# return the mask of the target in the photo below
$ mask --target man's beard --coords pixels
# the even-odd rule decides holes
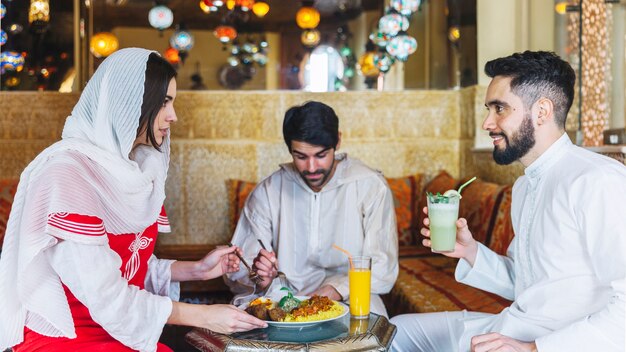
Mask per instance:
[[[495,162],[500,165],[508,165],[521,158],[526,155],[535,144],[534,129],[531,118],[528,114],[524,119],[519,129],[512,134],[511,141],[509,143],[509,138],[503,133],[490,133],[490,136],[501,136],[504,138],[505,146],[504,148],[499,148],[495,145],[493,152],[493,157]]]
[[[309,187],[319,187],[325,184],[327,181],[332,171],[334,166],[335,161],[334,159],[329,169],[319,169],[313,172],[304,171],[300,173],[300,174],[302,178]],[[310,175],[316,175],[319,174],[323,175],[320,179],[313,181],[310,180],[305,176]]]

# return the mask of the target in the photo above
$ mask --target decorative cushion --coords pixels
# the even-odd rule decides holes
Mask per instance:
[[[19,180],[17,179],[2,179],[0,182],[0,247],[1,249],[5,233],[8,219],[13,201],[17,188]]]
[[[453,178],[450,174],[442,170],[432,179],[428,183],[424,188],[422,195],[419,199],[418,206],[418,211],[420,223],[421,228],[422,221],[425,216],[421,209],[427,206],[427,199],[425,195],[427,192],[434,193],[443,193],[449,189],[453,189],[458,182],[457,180]]]
[[[469,311],[477,311],[491,313],[498,313],[504,308],[510,306],[510,301],[496,295],[456,282],[454,275],[457,259],[440,256],[432,257],[410,258],[401,258],[399,262],[400,269],[398,278],[390,294],[383,296],[389,315],[392,316],[403,313],[420,313],[442,311],[456,311],[465,309]]]
[[[492,229],[489,233],[491,237],[487,239],[488,247],[490,248],[499,254],[505,255],[510,243],[514,237],[514,233],[510,214],[511,210],[512,190],[512,186],[508,185],[503,190],[500,195],[496,209],[496,213],[493,220]]]
[[[399,178],[386,178],[388,184],[392,192],[396,217],[398,233],[398,240],[399,246],[408,246],[415,245],[419,237],[419,230],[420,226],[418,219],[419,216],[418,211],[417,204],[423,190],[423,180],[424,178],[422,174],[417,174]]]
[[[495,216],[498,209],[496,206],[500,196],[506,186],[476,180],[462,190],[462,198],[460,202],[459,215],[467,220],[469,229],[475,239],[487,245],[487,236],[491,225],[491,221]],[[467,182],[464,179],[462,183]]]
[[[246,200],[256,185],[256,183],[241,180],[229,179],[226,182],[227,186],[229,221],[229,233],[233,234],[236,228],[238,220]]]

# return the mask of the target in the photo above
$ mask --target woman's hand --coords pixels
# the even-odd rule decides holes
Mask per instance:
[[[238,271],[240,261],[236,255],[235,250],[241,254],[241,249],[235,246],[230,247],[226,246],[219,246],[210,252],[203,258],[197,261],[177,261],[172,264],[171,269],[171,277],[172,281],[178,281],[207,280],[222,276],[223,274]]]
[[[227,273],[237,272],[239,269],[240,261],[235,252],[242,254],[241,249],[235,246],[227,247],[229,246],[218,246],[217,248],[205,255],[205,257],[198,261],[196,269],[199,271],[201,280],[206,280],[222,276]]]
[[[235,332],[246,331],[258,328],[263,328],[267,327],[267,323],[232,305],[218,304],[205,306],[207,312],[203,316],[204,320],[202,328],[203,327],[219,333],[230,334]]]
[[[473,266],[478,248],[477,243],[470,232],[467,224],[467,220],[463,218],[459,218],[456,222],[457,230],[457,236],[454,251],[440,253],[444,255],[455,258],[462,258],[469,262],[470,265]],[[427,238],[422,240],[423,245],[427,247],[431,247],[430,232],[428,226],[430,225],[430,221],[428,217],[423,220],[423,224],[427,227],[421,228],[420,233]],[[428,210],[425,206],[423,209],[424,214],[428,215]]]
[[[173,302],[173,308],[168,323],[170,324],[191,326],[205,328],[218,333],[229,334],[236,332],[246,331],[258,328],[263,328],[267,327],[267,323],[232,305],[223,304],[205,305]]]

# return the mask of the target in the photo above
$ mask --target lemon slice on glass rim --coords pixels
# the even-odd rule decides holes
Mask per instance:
[[[462,185],[460,186],[458,190],[451,189],[446,191],[443,195],[445,197],[457,197],[460,199],[462,198],[461,193],[462,189],[477,179],[476,175]]]
[[[462,198],[461,194],[456,190],[455,189],[451,189],[449,190],[448,190],[444,193],[443,194],[444,197],[457,197],[460,199]]]

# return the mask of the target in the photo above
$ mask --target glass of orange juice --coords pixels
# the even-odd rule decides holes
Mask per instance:
[[[352,265],[349,270],[349,292],[350,312],[352,317],[358,319],[368,319],[370,312],[371,277],[371,257],[365,256],[356,256],[352,258]]]
[[[350,323],[349,334],[352,335],[356,335],[365,334],[367,331],[369,323],[369,319],[364,319],[350,318]]]

